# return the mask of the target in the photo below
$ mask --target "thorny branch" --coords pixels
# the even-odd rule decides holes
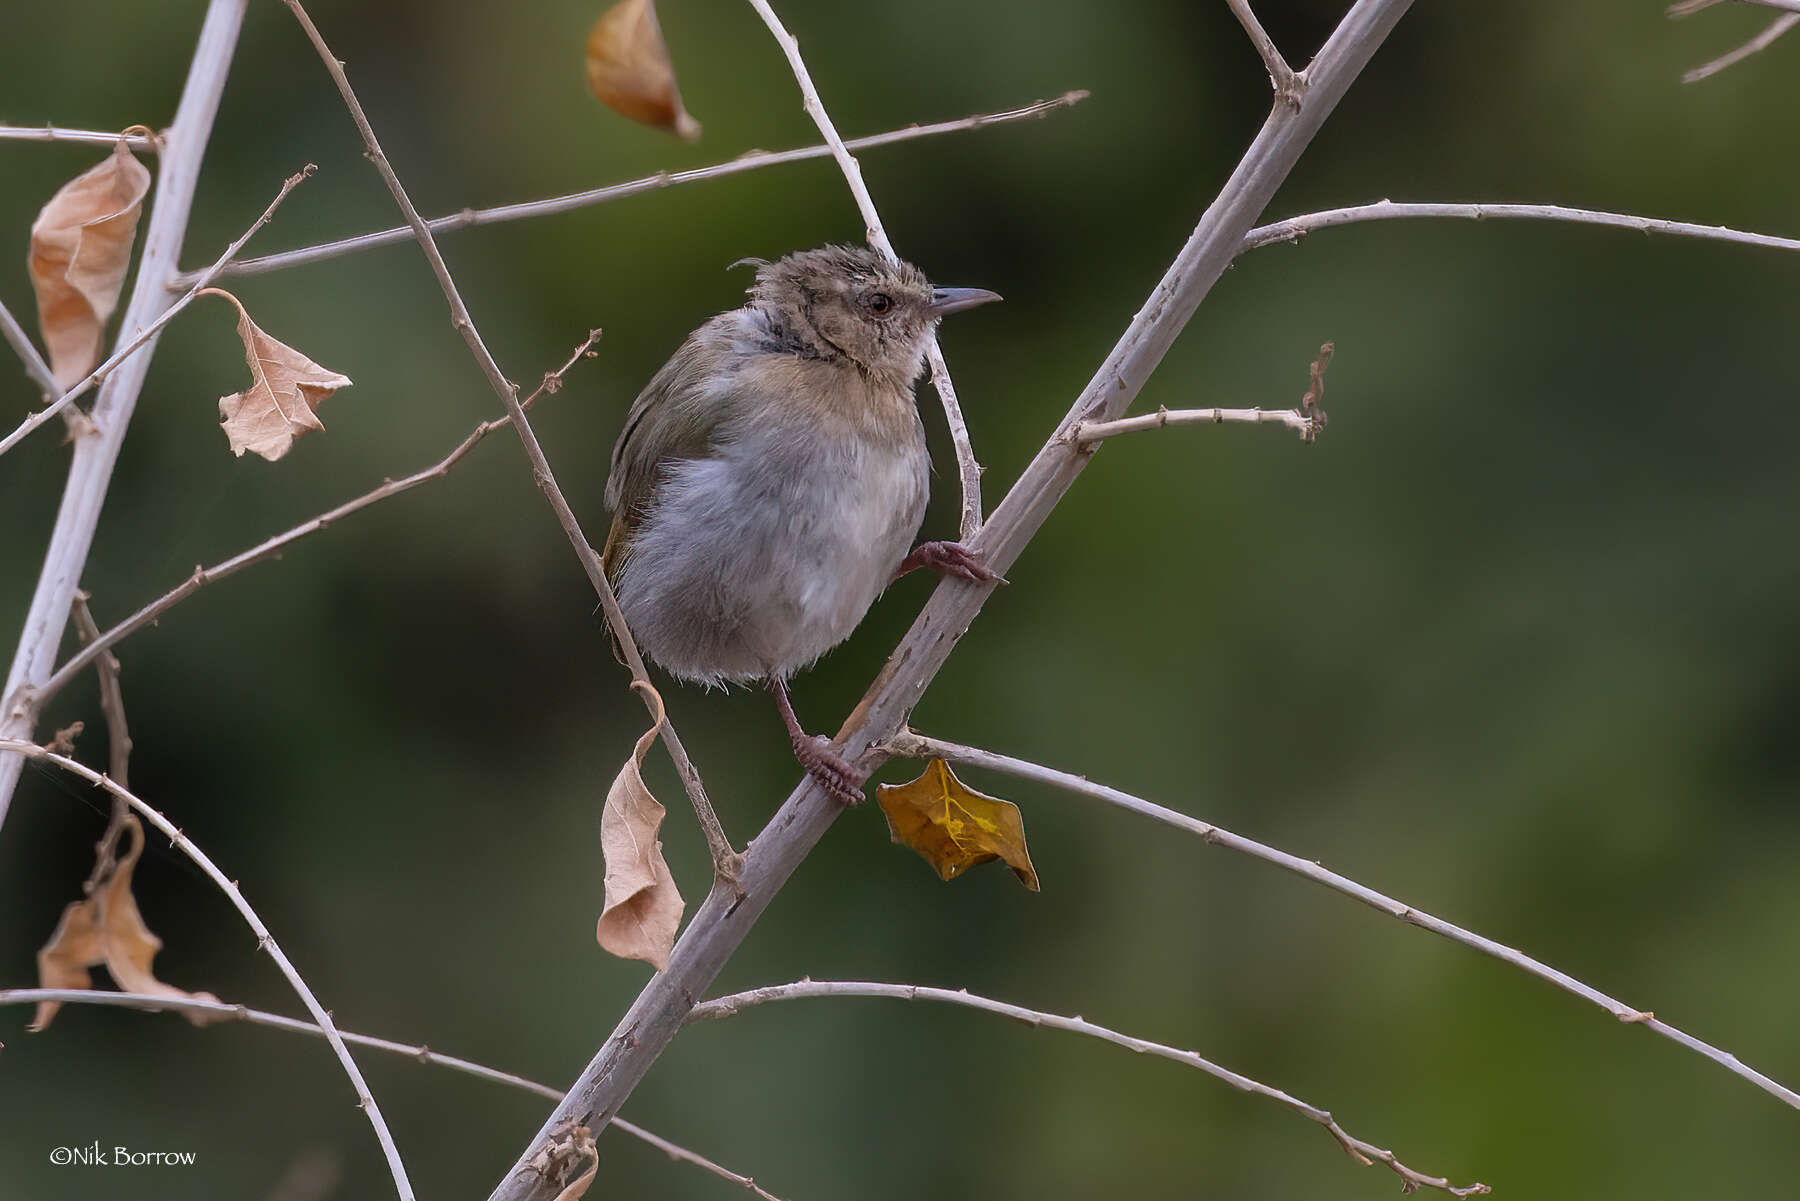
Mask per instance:
[[[1800,1094],[1747,1066],[1740,1059],[1622,1002],[1519,951],[1396,900],[1318,864],[1143,799],[1075,775],[1033,763],[903,730],[885,744],[894,754],[913,758],[933,756],[1055,787],[1196,835],[1208,844],[1233,850],[1286,870],[1360,902],[1383,913],[1486,954],[1603,1009],[1622,1022],[1643,1027],[1695,1051],[1794,1108],[1800,1109]]]
[[[891,261],[899,260],[861,175],[860,166],[838,134],[820,98],[801,57],[797,40],[787,31],[766,0],[749,0],[784,52],[802,94],[803,106],[830,148],[863,219],[867,242]],[[935,389],[940,398],[957,460],[961,498],[958,539],[967,544],[982,524],[981,477],[984,472],[975,455],[967,426],[935,332],[928,337],[926,356]]]
[[[660,703],[600,561],[556,481],[552,468],[520,403],[516,387],[507,380],[475,327],[429,228],[410,199],[382,148],[338,58],[333,54],[299,0],[284,0],[303,28],[333,80],[363,140],[365,150],[415,234],[450,308],[453,324],[504,406],[532,466],[537,484],[552,507],[600,599],[609,626],[635,680],[646,685],[645,702],[654,717],[659,717]],[[717,878],[735,884],[743,857],[733,848],[713,809],[697,771],[669,720],[660,719],[660,734],[688,794],[708,844]]]
[[[197,845],[155,808],[106,775],[99,773],[72,759],[24,740],[0,740],[0,750],[57,767],[120,799],[169,838],[172,844],[198,866],[238,911],[257,938],[257,947],[270,955],[331,1045],[384,1152],[400,1201],[413,1201],[413,1192],[395,1144],[379,1108],[331,1018],[243,894],[236,881],[229,879]]]
[[[35,1005],[41,1002],[84,1004],[152,1012],[170,1011],[213,1015],[210,1025],[229,1020],[322,1038],[329,1037],[322,1025],[241,1005],[190,997],[183,998],[87,989],[21,989],[0,989],[0,1005]],[[441,1053],[422,1045],[413,1045],[347,1031],[338,1031],[345,1044],[368,1047],[553,1099],[561,1097],[561,1089],[466,1059]],[[749,1177],[732,1171],[704,1156],[619,1117],[611,1124],[627,1135],[648,1144],[677,1161],[689,1163],[749,1191],[764,1201],[782,1201]]]
[[[1328,1112],[1282,1091],[1207,1060],[1197,1053],[1127,1035],[1076,1016],[1070,1017],[1037,1011],[959,990],[905,984],[807,980],[739,992],[700,1003],[689,1013],[689,1022],[727,1018],[758,1005],[797,999],[831,997],[867,997],[939,1002],[997,1014],[1032,1026],[1088,1036],[1137,1053],[1149,1054],[1201,1070],[1239,1090],[1272,1100],[1324,1127],[1345,1152],[1366,1166],[1380,1161],[1401,1177],[1403,1191],[1410,1193],[1424,1186],[1462,1197],[1489,1193],[1489,1187],[1481,1182],[1459,1187],[1445,1178],[1425,1175],[1401,1163],[1391,1152],[1348,1134]]]

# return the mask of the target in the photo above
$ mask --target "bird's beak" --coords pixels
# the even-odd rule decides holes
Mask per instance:
[[[1004,299],[999,294],[987,290],[972,288],[936,288],[928,311],[934,318]]]

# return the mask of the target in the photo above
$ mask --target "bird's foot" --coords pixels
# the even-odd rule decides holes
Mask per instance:
[[[863,790],[868,774],[858,769],[833,750],[829,740],[823,736],[802,736],[794,737],[792,744],[795,757],[808,774],[828,791],[834,798],[848,808],[861,804],[865,798]]]
[[[958,542],[946,541],[923,542],[913,549],[895,571],[895,579],[917,569],[930,569],[942,575],[949,575],[972,582],[1007,582],[1003,577],[986,566],[983,555]]]

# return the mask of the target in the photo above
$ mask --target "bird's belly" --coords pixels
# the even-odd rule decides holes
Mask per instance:
[[[640,525],[620,580],[619,596],[628,622],[650,657],[678,677],[712,683],[788,677],[849,636],[903,559],[922,521],[928,467],[923,445],[886,450],[854,442],[790,468],[780,448],[765,454],[747,446],[724,458],[671,463]]]

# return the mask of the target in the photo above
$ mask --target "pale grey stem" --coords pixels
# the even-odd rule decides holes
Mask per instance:
[[[1479,1182],[1459,1187],[1446,1178],[1425,1175],[1401,1163],[1392,1152],[1348,1134],[1328,1112],[1280,1090],[1217,1064],[1195,1053],[1122,1033],[1075,1016],[1069,1017],[1038,1011],[958,990],[906,984],[807,980],[739,992],[700,1003],[690,1013],[688,1021],[723,1019],[760,1005],[797,999],[851,997],[929,1001],[970,1008],[1013,1019],[1029,1026],[1084,1035],[1138,1053],[1148,1054],[1195,1068],[1243,1092],[1269,1099],[1324,1127],[1345,1152],[1364,1165],[1382,1162],[1402,1178],[1404,1193],[1425,1186],[1460,1197],[1489,1193],[1489,1187]]]
[[[1056,769],[904,730],[888,741],[885,748],[897,755],[916,758],[933,756],[1051,786],[1130,812],[1197,836],[1205,842],[1245,854],[1322,885],[1393,917],[1489,955],[1602,1009],[1624,1023],[1641,1026],[1698,1053],[1796,1109],[1800,1109],[1800,1094],[1744,1064],[1740,1059],[1624,1003],[1517,950],[1415,908],[1307,860],[1135,796]]]
[[[899,259],[864,182],[859,163],[839,135],[822,102],[800,54],[798,41],[788,32],[766,0],[748,0],[780,45],[801,92],[804,108],[826,141],[863,219],[866,241],[893,262]],[[927,341],[927,359],[935,389],[940,397],[958,466],[960,493],[959,540],[966,544],[973,539],[983,520],[980,487],[982,470],[973,449],[967,426],[934,331]]]
[[[514,385],[508,381],[482,339],[427,226],[405,190],[381,146],[339,60],[334,55],[299,0],[284,0],[306,33],[335,84],[365,146],[365,150],[412,229],[447,300],[453,327],[458,331],[502,404],[533,468],[535,479],[556,515],[601,602],[610,627],[635,680],[644,684],[643,698],[653,717],[661,717],[660,734],[688,795],[709,846],[717,878],[734,883],[743,857],[733,848],[705,792],[704,785],[657,696],[601,563],[555,478],[551,465],[529,422]]]
[[[123,788],[129,788],[129,761],[133,746],[123,700],[119,659],[109,651],[101,650],[94,660],[99,686],[101,708],[107,724],[109,776]],[[130,806],[115,795],[109,822],[95,848],[95,863],[83,888],[84,895],[90,895],[111,876],[117,865],[117,849],[129,822]],[[72,616],[78,635],[84,643],[91,643],[101,635],[88,604],[89,594],[78,588],[72,607]]]
[[[1305,438],[1316,432],[1314,419],[1296,409],[1270,410],[1259,408],[1223,408],[1176,410],[1159,407],[1155,413],[1102,422],[1082,422],[1073,429],[1072,436],[1077,445],[1087,446],[1121,434],[1157,429],[1170,425],[1203,424],[1280,424]]]
[[[555,197],[483,209],[466,209],[459,213],[429,220],[426,225],[435,233],[560,214],[677,185],[724,177],[776,165],[829,157],[832,149],[824,144],[779,152],[751,151],[735,159],[705,167],[675,172],[664,171],[639,179]],[[966,131],[1049,115],[1087,99],[1088,92],[1074,89],[1058,97],[1008,110],[904,128],[851,140],[845,144],[854,149],[874,148],[947,133]],[[412,241],[415,235],[410,227],[403,225],[350,238],[231,263],[224,272],[225,276],[256,274],[323,261],[378,247]]]
[[[24,127],[11,125],[0,125],[0,140],[13,140],[39,142],[96,145],[110,147],[116,144],[122,137],[133,150],[155,152],[161,149],[159,138],[144,134],[129,134],[62,128],[51,126]]]
[[[233,905],[258,939],[258,948],[267,952],[309,1012],[334,1051],[383,1150],[401,1201],[413,1201],[413,1192],[395,1144],[379,1108],[331,1018],[245,897],[235,880],[229,879],[199,847],[156,809],[107,776],[69,758],[22,740],[0,740],[0,748],[19,756],[54,765],[121,799],[171,840],[171,844],[195,863]]]
[[[254,564],[278,557],[286,547],[367,507],[447,475],[451,469],[490,433],[511,424],[510,414],[481,423],[439,462],[401,478],[387,480],[377,487],[210,567],[198,567],[186,580],[92,640],[66,662],[39,688],[37,697],[40,707],[49,703],[99,655],[137,631],[158,621],[165,612],[209,584]],[[527,411],[544,392],[559,389],[566,372],[590,352],[602,331],[591,329],[587,338],[561,367],[547,374],[540,386],[521,403]]]
[[[75,441],[65,489],[39,577],[0,696],[0,737],[29,739],[36,708],[34,693],[50,673],[68,621],[73,594],[82,575],[120,448],[154,351],[153,344],[123,362],[102,386],[90,416],[97,430]],[[172,303],[166,284],[177,269],[195,187],[248,0],[210,0],[177,111],[160,156],[158,180],[133,289],[120,324],[120,342],[130,343]],[[24,765],[20,756],[0,753],[0,821],[2,825]]]
[[[1681,19],[1725,1],[1726,0],[1681,0],[1668,6],[1667,13],[1671,18]],[[1800,0],[1736,0],[1734,3],[1788,12],[1800,13]]]
[[[237,1021],[314,1037],[329,1038],[326,1029],[318,1024],[245,1006],[191,997],[185,998],[85,989],[0,989],[0,1005],[80,1004],[154,1012],[206,1013],[218,1021]],[[338,1032],[344,1043],[379,1050],[554,1099],[562,1097],[561,1089],[466,1059],[434,1051],[425,1046],[408,1044],[347,1031]],[[620,1117],[612,1126],[681,1162],[692,1164],[767,1201],[782,1201],[750,1178]]]
[[[166,307],[157,318],[85,377],[45,408],[32,414],[10,433],[0,440],[0,455],[4,453],[33,430],[100,383],[123,362],[156,337],[165,326],[206,290],[222,269],[260,229],[270,221],[291,190],[318,170],[314,164],[307,164],[300,172],[287,178],[274,199],[260,216],[239,238],[232,242],[214,263],[198,275],[195,282],[185,293]]]
[[[37,384],[46,402],[53,400],[61,390],[54,380],[53,372],[24,329],[6,306],[0,301],[0,333],[19,356],[28,376]]]
[[[1735,49],[1683,74],[1682,83],[1691,83],[1699,81],[1726,69],[1766,49],[1800,22],[1800,10],[1786,12],[1771,22],[1763,31]]]
[[[1227,0],[1228,7],[1241,24],[1268,71],[1273,91],[1278,99],[1296,106],[1301,102],[1304,91],[1304,80],[1291,68],[1257,18],[1248,0]]]
[[[1277,105],[1232,175],[1112,352],[974,540],[994,570],[1005,573],[1099,448],[1075,448],[1066,432],[1080,421],[1113,419],[1129,406],[1201,301],[1239,252],[1244,236],[1347,89],[1410,6],[1411,0],[1358,0],[1309,66],[1308,100],[1299,110]],[[653,977],[492,1194],[491,1201],[547,1201],[552,1195],[528,1165],[563,1122],[582,1117],[596,1130],[612,1117],[680,1028],[696,999],[706,991],[780,888],[840,814],[843,806],[808,776],[748,847],[738,893],[714,888],[676,944],[668,970]],[[835,746],[850,760],[872,768],[883,756],[871,749],[897,731],[982,608],[993,588],[946,580],[938,587],[838,736]]]
[[[1246,234],[1239,253],[1276,243],[1296,242],[1314,230],[1369,221],[1396,219],[1536,220],[1605,226],[1640,232],[1717,241],[1788,251],[1800,250],[1800,239],[1754,233],[1725,228],[1627,214],[1539,204],[1483,203],[1423,203],[1383,201],[1299,215],[1253,229]]]

